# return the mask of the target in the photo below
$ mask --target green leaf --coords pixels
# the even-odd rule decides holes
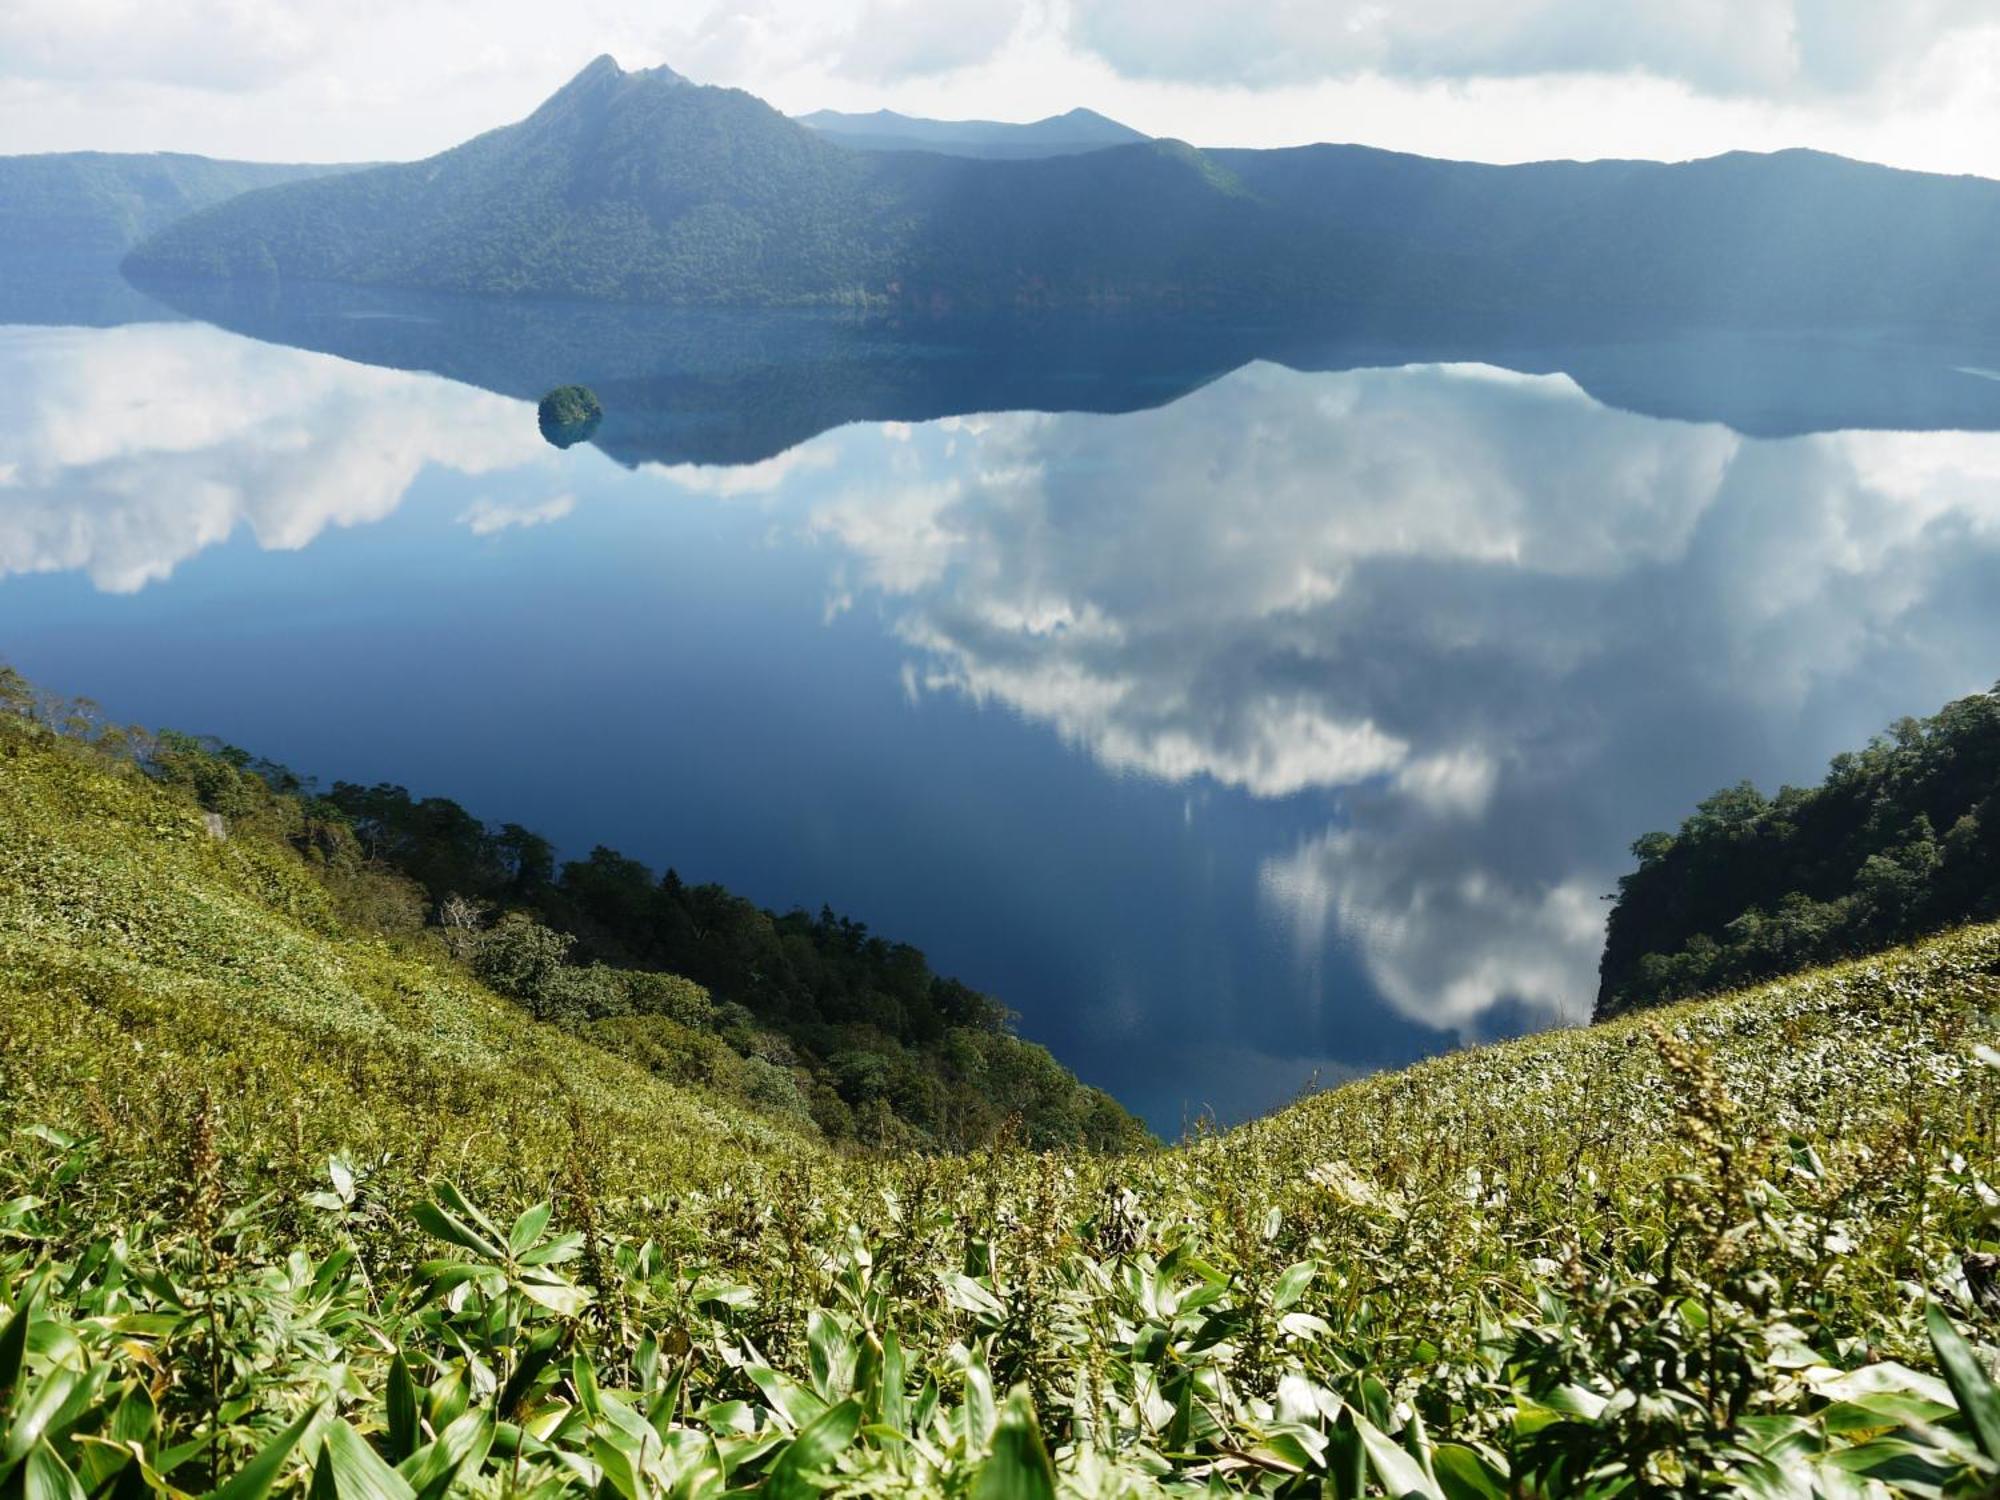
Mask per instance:
[[[747,1285],[710,1281],[698,1282],[693,1290],[692,1299],[697,1306],[719,1305],[738,1310],[754,1307],[757,1300],[755,1290]]]
[[[1369,1464],[1386,1493],[1396,1500],[1409,1500],[1412,1496],[1422,1500],[1444,1500],[1441,1490],[1424,1472],[1416,1460],[1392,1439],[1372,1423],[1357,1414],[1355,1420]]]
[[[808,1423],[784,1449],[767,1472],[763,1492],[767,1500],[810,1500],[824,1489],[817,1477],[826,1474],[839,1454],[852,1444],[861,1427],[862,1413],[859,1402],[850,1399],[833,1406]]]
[[[94,1379],[74,1369],[49,1370],[38,1384],[28,1386],[16,1404],[16,1415],[0,1448],[0,1460],[9,1465],[20,1463],[43,1436],[57,1434],[89,1404],[104,1374],[102,1366]]]
[[[764,1396],[768,1405],[782,1420],[784,1424],[795,1431],[803,1428],[825,1412],[828,1405],[813,1393],[788,1377],[763,1366],[751,1366],[744,1372]]]
[[[316,1408],[305,1413],[264,1447],[233,1478],[209,1494],[208,1500],[264,1500],[276,1483],[287,1461],[319,1414]]]
[[[547,1273],[524,1278],[517,1283],[519,1291],[533,1302],[562,1317],[575,1318],[587,1309],[594,1297],[589,1289],[557,1278]]]
[[[22,1471],[21,1500],[85,1500],[84,1492],[77,1478],[51,1446],[39,1442],[28,1455]]]
[[[511,1419],[523,1400],[527,1398],[537,1380],[553,1362],[564,1333],[562,1326],[553,1324],[544,1328],[530,1340],[495,1403],[495,1408],[502,1419]]]
[[[516,1219],[508,1234],[507,1246],[510,1256],[519,1258],[538,1241],[552,1216],[552,1203],[544,1201],[527,1209]]]
[[[477,1472],[494,1440],[494,1426],[488,1413],[482,1409],[464,1411],[439,1436],[398,1467],[398,1472],[409,1484],[420,1500],[437,1500],[449,1490],[460,1472]]]
[[[852,1342],[844,1329],[822,1309],[813,1309],[808,1315],[808,1337],[810,1374],[813,1388],[824,1400],[833,1401],[847,1394],[847,1389],[836,1389],[837,1385],[843,1384],[853,1363]]]
[[[1933,1302],[1926,1309],[1927,1328],[1943,1372],[1983,1454],[1991,1461],[2000,1462],[2000,1395],[1963,1338],[1939,1306]]]
[[[976,1451],[984,1448],[988,1443],[996,1421],[996,1404],[990,1377],[983,1365],[973,1364],[967,1367],[964,1378],[965,1390],[960,1416],[965,1444],[968,1450]]]
[[[882,1423],[899,1431],[906,1431],[908,1427],[905,1362],[899,1338],[892,1328],[882,1333],[881,1392],[879,1416]]]
[[[315,1492],[320,1488],[320,1473],[325,1472],[330,1483],[331,1500],[414,1500],[414,1492],[408,1482],[395,1472],[351,1426],[337,1419],[327,1427],[314,1479]],[[324,1500],[316,1493],[313,1500]]]
[[[482,1237],[468,1225],[435,1204],[420,1202],[412,1207],[411,1216],[425,1231],[435,1237],[490,1260],[498,1260],[502,1257],[498,1246]]]
[[[1442,1443],[1432,1453],[1432,1463],[1438,1487],[1449,1500],[1504,1500],[1509,1493],[1508,1481],[1473,1449],[1458,1444]]]
[[[1027,1389],[1018,1385],[1009,1397],[995,1427],[991,1453],[979,1469],[972,1490],[972,1500],[1055,1500],[1055,1470],[1043,1439]]]
[[[0,1330],[0,1409],[9,1404],[19,1382],[24,1365],[28,1331],[42,1284],[40,1278],[30,1282],[19,1299],[4,1330]]]
[[[984,1320],[997,1322],[1004,1320],[1005,1308],[993,1292],[974,1278],[953,1272],[942,1277],[947,1302],[953,1306]]]
[[[399,1351],[393,1359],[388,1376],[385,1400],[390,1456],[394,1462],[401,1463],[417,1450],[421,1435],[420,1415],[417,1388],[403,1355]]]
[[[1272,1305],[1275,1310],[1281,1311],[1294,1305],[1304,1294],[1318,1271],[1317,1261],[1307,1260],[1292,1265],[1280,1275],[1272,1294]]]
[[[580,1352],[573,1356],[571,1367],[571,1383],[577,1397],[578,1404],[585,1414],[594,1419],[601,1418],[604,1413],[593,1364],[585,1354]]]

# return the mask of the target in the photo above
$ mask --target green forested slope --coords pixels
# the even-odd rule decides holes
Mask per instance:
[[[133,154],[80,152],[0,156],[0,255],[14,260],[37,254],[54,266],[76,256],[110,263],[141,240],[187,214],[255,188],[348,170],[341,167],[228,161],[175,153]]]
[[[1726,988],[1881,948],[1957,924],[2000,917],[2000,689],[1959,700],[1928,719],[1905,719],[1861,751],[1837,756],[1821,786],[1783,788],[1768,798],[1747,782],[1712,795],[1674,833],[1652,832],[1634,843],[1639,868],[1619,881],[1619,898],[1611,913],[1596,1010],[1600,1017]]]
[[[830,914],[777,916],[720,887],[663,880],[608,848],[558,868],[551,845],[513,824],[491,829],[446,799],[413,800],[399,788],[337,786],[331,798],[314,797],[283,769],[179,735],[104,729],[85,706],[40,697],[0,666],[0,720],[15,760],[35,769],[15,785],[16,913],[94,964],[107,933],[176,984],[216,963],[277,1022],[337,1026],[366,1052],[375,1039],[452,1038],[463,1058],[503,1056],[513,1044],[479,1040],[493,1014],[523,1013],[545,1027],[507,1021],[507,1036],[570,1035],[581,1067],[600,1049],[642,1065],[657,1084],[681,1084],[804,1135],[870,1147],[968,1147],[1010,1136],[1030,1145],[1112,1149],[1146,1142],[1144,1127],[1101,1091],[1085,1087],[1042,1048],[1015,1036],[999,1004],[930,970],[921,953]],[[352,960],[325,950],[385,942],[396,969],[363,993],[347,982]],[[214,906],[241,893],[210,878],[252,871],[282,915]],[[228,834],[212,851],[177,838],[206,813]],[[150,803],[162,821],[162,842],[132,839]],[[225,934],[248,921],[258,932],[242,953],[231,953]],[[37,787],[58,771],[67,800],[51,804]],[[48,929],[49,915],[75,912],[81,927]],[[398,996],[423,1000],[405,1015]]]
[[[1130,1495],[1251,1491],[1272,1495],[1985,1494],[2000,1471],[2000,1404],[1979,1364],[1999,1356],[2000,929],[1987,927],[1717,1000],[1468,1053],[1340,1088],[1241,1129],[1122,1159],[1073,1152],[841,1158],[780,1127],[667,1086],[469,983],[428,943],[362,935],[400,897],[315,828],[241,825],[219,842],[185,793],[10,720],[0,732],[0,1485],[40,1498],[221,1492],[223,1499],[442,1500],[443,1495]]]
[[[620,1159],[661,1184],[695,1179],[747,1154],[779,1159],[812,1151],[805,1132],[666,1084],[482,988],[439,951],[377,935],[358,917],[373,904],[401,900],[396,886],[359,870],[315,869],[265,826],[214,838],[198,805],[122,763],[0,714],[0,1008],[6,1012],[6,1066],[14,1107],[151,1137],[207,1095],[222,1102],[247,1133],[285,1139],[304,1161],[338,1148],[365,1154],[416,1149],[436,1166],[481,1164],[528,1182],[562,1156],[573,1114],[615,1134]]]

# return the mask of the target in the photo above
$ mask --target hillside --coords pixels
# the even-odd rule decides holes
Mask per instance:
[[[1905,719],[1862,751],[1837,757],[1820,787],[1783,787],[1771,798],[1746,783],[1714,793],[1674,833],[1650,832],[1633,845],[1639,868],[1622,879],[1609,921],[1596,1013],[1599,1018],[1733,986],[1884,948],[1921,934],[2000,915],[2000,688],[1952,703],[1931,719]]]
[[[851,149],[870,151],[924,150],[948,155],[998,159],[1025,159],[1074,154],[1148,140],[1144,134],[1090,110],[1078,108],[1056,116],[1024,123],[971,120],[940,120],[909,116],[888,109],[856,114],[826,109],[794,117],[798,122]]]
[[[995,161],[922,150],[856,151],[738,91],[696,86],[665,68],[630,74],[602,57],[527,118],[424,161],[252,192],[172,225],[137,248],[127,264],[138,277],[327,281],[463,292],[722,305],[837,305],[959,313],[1028,308],[1259,309],[1402,332],[1447,327],[1549,337],[1678,327],[1687,322],[1874,330],[1888,323],[1971,335],[2000,327],[2000,294],[1985,267],[2000,234],[2000,183],[1897,171],[1804,151],[1679,163],[1609,162],[1479,166],[1354,147],[1200,151],[1173,141],[1143,141],[1066,155]]]
[[[882,305],[898,302],[944,310],[1216,295],[1243,254],[1279,268],[1287,285],[1330,287],[1348,272],[1319,262],[1325,245],[1289,245],[1281,218],[1238,194],[1187,147],[1147,144],[1040,161],[981,161],[930,154],[849,151],[741,91],[696,86],[665,68],[626,74],[607,56],[593,63],[529,117],[420,163],[375,169],[323,184],[291,184],[193,217],[146,241],[126,264],[141,279],[179,276],[334,281],[492,293],[711,304]]]
[[[716,885],[688,886],[604,848],[559,867],[550,844],[513,823],[491,829],[446,799],[413,800],[401,788],[339,785],[319,798],[282,768],[180,735],[102,729],[88,707],[40,699],[0,666],[0,725],[13,725],[9,758],[23,774],[0,811],[0,842],[14,845],[17,920],[28,922],[39,898],[60,887],[86,920],[53,951],[63,958],[107,929],[157,943],[199,909],[243,894],[207,889],[220,872],[175,841],[121,854],[133,819],[153,815],[174,829],[213,819],[230,858],[243,861],[303,933],[272,931],[257,943],[258,971],[222,955],[231,983],[255,983],[289,1007],[279,1015],[355,1016],[365,1038],[394,1023],[434,1036],[443,1014],[484,985],[484,1016],[495,993],[554,1033],[588,1044],[576,1066],[594,1066],[593,1049],[640,1064],[657,1083],[684,1085],[727,1112],[756,1114],[783,1133],[879,1149],[967,1148],[1010,1136],[1030,1145],[1137,1146],[1145,1129],[1101,1091],[1084,1087],[1043,1049],[1012,1035],[1007,1011],[983,994],[931,972],[921,952],[830,913],[775,915]],[[336,938],[387,942],[400,961],[370,991],[439,998],[388,1020],[340,984],[327,991],[299,975],[347,972],[349,962],[314,946]],[[501,1056],[513,1045],[482,1042],[460,1021],[461,1056]],[[134,904],[138,886],[177,893],[181,902]],[[166,951],[213,957],[217,945],[189,938]],[[42,794],[49,776],[66,788],[56,803]],[[266,962],[272,952],[288,953],[281,973]]]
[[[1450,1057],[1325,1093],[1243,1129],[1121,1159],[1071,1152],[841,1158],[792,1131],[668,1086],[470,983],[429,943],[362,934],[396,885],[341,863],[324,830],[239,823],[218,840],[191,799],[93,751],[9,720],[0,725],[0,1108],[0,1479],[36,1496],[218,1492],[228,1499],[439,1500],[448,1492],[639,1496],[1304,1494],[1985,1493],[2000,1466],[2000,1403],[1979,1363],[2000,1354],[1994,1210],[2000,1112],[2000,928],[1987,927],[1723,999]]]
[[[345,167],[229,161],[175,153],[129,154],[81,152],[0,157],[0,259],[41,258],[56,266],[81,256],[109,264],[151,234],[184,216],[252,189],[349,170]]]
[[[661,1187],[693,1185],[718,1165],[816,1155],[812,1129],[724,1103],[717,1094],[672,1086],[487,990],[432,946],[387,935],[407,899],[396,882],[376,878],[303,823],[285,830],[333,858],[303,859],[268,814],[216,839],[196,801],[117,761],[0,713],[0,997],[10,1110],[57,1116],[139,1149],[208,1096],[223,1098],[244,1137],[284,1136],[295,1172],[314,1172],[330,1150],[362,1157],[414,1149],[438,1171],[450,1163],[531,1184],[564,1161],[573,1117],[615,1134],[624,1167]]]

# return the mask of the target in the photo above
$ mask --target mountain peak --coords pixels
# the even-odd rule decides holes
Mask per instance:
[[[636,85],[692,86],[687,78],[664,64],[649,68],[628,71],[609,53],[598,56],[588,63],[542,105],[536,113],[544,113],[556,108],[569,106],[581,101],[606,98]]]

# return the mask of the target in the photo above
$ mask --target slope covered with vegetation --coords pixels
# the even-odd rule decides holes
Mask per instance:
[[[1954,702],[1930,719],[1905,719],[1861,752],[1839,755],[1818,788],[1784,787],[1768,798],[1747,782],[1719,792],[1702,803],[1676,833],[1652,832],[1634,843],[1639,868],[1622,879],[1609,924],[1596,1012],[1601,1017],[1790,972],[1880,948],[1960,923],[2000,917],[2000,689]]]
[[[218,840],[190,788],[0,714],[0,1486],[37,1500],[213,1493],[223,1500],[440,1500],[446,1493],[541,1497],[1271,1494],[1987,1494],[1999,1473],[1999,1062],[2000,928],[1987,927],[1725,998],[1445,1058],[1328,1092],[1245,1128],[1127,1157],[995,1146],[968,1155],[841,1156],[800,1130],[679,1089],[472,983],[431,938],[380,936],[409,894],[292,798],[244,811]]]
[[[53,266],[78,257],[110,263],[148,236],[187,214],[256,188],[347,170],[341,167],[228,161],[175,153],[133,154],[78,152],[0,157],[0,258],[43,257]]]
[[[144,277],[322,280],[455,291],[688,303],[846,305],[944,312],[1133,306],[1363,315],[1421,328],[1455,322],[1548,334],[1681,326],[1687,319],[1826,328],[1920,325],[1962,334],[2000,324],[1987,256],[2000,230],[2000,183],[1898,171],[1814,153],[1738,154],[1692,163],[1605,162],[1486,166],[1333,145],[1282,151],[1199,151],[1175,141],[1145,141],[1029,160],[981,160],[926,151],[855,151],[740,91],[699,87],[663,68],[628,74],[602,57],[528,118],[424,161],[251,194],[176,224],[137,248],[129,264]]]
[[[686,886],[670,871],[664,880],[606,847],[558,868],[551,845],[516,824],[491,829],[447,799],[414,800],[400,788],[341,785],[316,797],[285,769],[181,735],[105,730],[87,706],[42,699],[0,667],[0,716],[43,732],[45,755],[68,755],[78,790],[67,808],[95,852],[44,878],[80,883],[84,871],[101,871],[127,829],[95,827],[89,796],[148,792],[180,801],[170,826],[211,815],[228,848],[292,874],[349,928],[438,967],[448,996],[479,983],[539,1020],[643,1066],[660,1081],[691,1086],[809,1134],[870,1147],[973,1147],[1010,1133],[1029,1145],[1115,1149],[1145,1142],[1145,1129],[1102,1091],[1084,1087],[1043,1048],[1014,1036],[1009,1013],[981,993],[933,973],[917,948],[887,942],[831,912],[777,916],[716,885]],[[154,908],[120,908],[110,892],[92,930],[150,932]],[[45,802],[15,808],[23,849],[61,829]],[[210,868],[160,868],[152,882],[169,890],[198,891]],[[288,893],[283,908],[320,919]],[[406,1023],[421,1033],[435,1024],[419,1015]]]

